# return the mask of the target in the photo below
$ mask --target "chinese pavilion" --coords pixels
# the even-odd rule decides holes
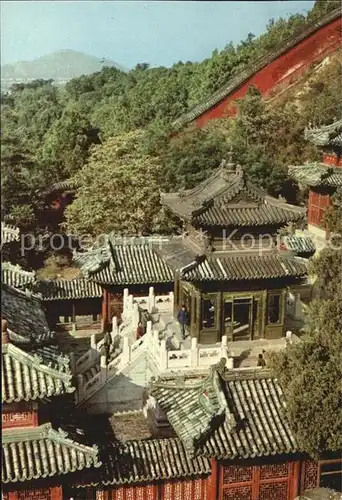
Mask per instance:
[[[63,487],[66,478],[70,482],[70,474],[100,465],[97,448],[84,443],[78,432],[71,435],[62,426],[56,425],[56,417],[62,417],[66,397],[75,391],[73,384],[69,358],[61,353],[54,343],[54,334],[50,331],[39,299],[33,295],[2,284],[1,304],[2,314],[2,486],[2,500],[61,500],[65,498]],[[52,411],[48,408],[54,406]]]
[[[305,260],[293,256],[293,252],[281,250],[282,246],[277,244],[278,232],[280,228],[289,224],[304,221],[305,208],[293,206],[268,195],[249,181],[240,167],[223,162],[211,177],[193,189],[183,192],[162,194],[162,203],[183,221],[184,236],[167,241],[158,251],[175,273],[175,284],[174,293],[176,310],[184,303],[191,313],[190,332],[201,343],[216,343],[225,334],[229,341],[277,338],[283,336],[287,287],[298,287],[306,275]]]
[[[326,225],[324,219],[326,211],[331,203],[331,196],[335,193],[337,188],[342,187],[342,119],[329,125],[318,128],[314,128],[310,127],[305,130],[305,138],[322,149],[323,155],[323,161],[320,163],[312,163],[299,166],[293,166],[289,167],[289,172],[297,181],[302,186],[309,188],[308,209],[308,227],[309,231],[324,239],[327,237]]]

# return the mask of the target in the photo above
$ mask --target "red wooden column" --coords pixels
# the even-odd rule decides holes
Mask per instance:
[[[296,461],[291,464],[290,474],[291,480],[290,482],[291,488],[289,488],[291,496],[290,498],[294,498],[297,497],[300,491],[300,469],[301,469],[300,465],[300,461]]]
[[[211,461],[211,491],[209,492],[211,500],[216,500],[219,498],[218,494],[219,476],[219,466],[216,459],[212,458]]]

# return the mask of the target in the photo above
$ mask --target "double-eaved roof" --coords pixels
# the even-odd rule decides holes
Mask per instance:
[[[154,245],[162,245],[164,238],[134,238],[121,239],[117,238],[109,238],[106,244],[97,249],[90,250],[86,252],[74,254],[74,264],[79,267],[83,276],[88,279],[100,284],[117,285],[121,286],[139,284],[171,283],[173,280],[173,274],[167,263],[155,252]]]
[[[57,430],[53,429],[50,423],[35,427],[2,429],[2,484],[31,481],[74,472],[101,466],[97,447],[84,445],[69,438],[67,433],[61,429]]]
[[[1,304],[1,312],[2,318],[6,319],[10,336],[15,335],[17,341],[38,343],[50,341],[54,338],[54,334],[50,329],[46,317],[45,312],[42,306],[41,298],[30,291],[23,291],[2,283]]]
[[[7,243],[9,243],[13,241],[19,241],[20,233],[20,229],[12,225],[6,223],[2,221],[1,224],[1,242],[2,244]]]
[[[342,118],[328,125],[323,126],[319,127],[313,127],[311,126],[306,128],[304,134],[305,139],[320,147],[324,147],[329,146],[333,148],[342,149]]]
[[[72,393],[75,389],[72,384],[72,377],[69,358],[60,354],[52,348],[47,351],[39,352],[26,352],[17,346],[10,343],[4,343],[2,347],[1,377],[2,381],[2,403],[7,403],[36,400],[68,393]]]
[[[295,453],[300,449],[284,413],[285,408],[282,391],[278,383],[267,370],[260,369],[249,373],[223,370],[222,363],[213,368],[210,376],[196,384],[183,379],[178,385],[174,381],[159,379],[151,384],[150,392],[165,413],[170,424],[190,455],[195,456],[199,455],[221,459],[244,459],[270,455]]]
[[[305,208],[290,205],[283,201],[270,196],[262,190],[247,180],[242,168],[231,163],[227,164],[224,160],[218,169],[206,180],[191,190],[173,193],[162,193],[161,202],[180,218],[189,222],[196,227],[234,227],[273,226],[280,227],[288,223],[303,220],[306,212]]]

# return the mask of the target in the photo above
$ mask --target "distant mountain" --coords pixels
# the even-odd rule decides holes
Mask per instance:
[[[62,50],[57,52],[43,56],[33,61],[23,61],[11,64],[1,66],[1,89],[6,90],[14,83],[19,83],[31,81],[37,79],[53,79],[57,85],[64,84],[72,78],[93,73],[101,70],[104,66],[115,67],[123,71],[127,70],[111,60],[99,58],[71,50]]]

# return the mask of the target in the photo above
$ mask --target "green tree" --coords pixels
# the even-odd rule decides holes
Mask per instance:
[[[76,234],[89,233],[95,235],[111,232],[123,235],[147,234],[166,231],[171,228],[160,202],[159,192],[161,169],[160,160],[156,157],[144,153],[142,148],[145,138],[145,133],[141,131],[135,131],[108,140],[94,150],[88,162],[75,177],[79,187],[75,201],[66,210],[66,222],[68,231]]]

